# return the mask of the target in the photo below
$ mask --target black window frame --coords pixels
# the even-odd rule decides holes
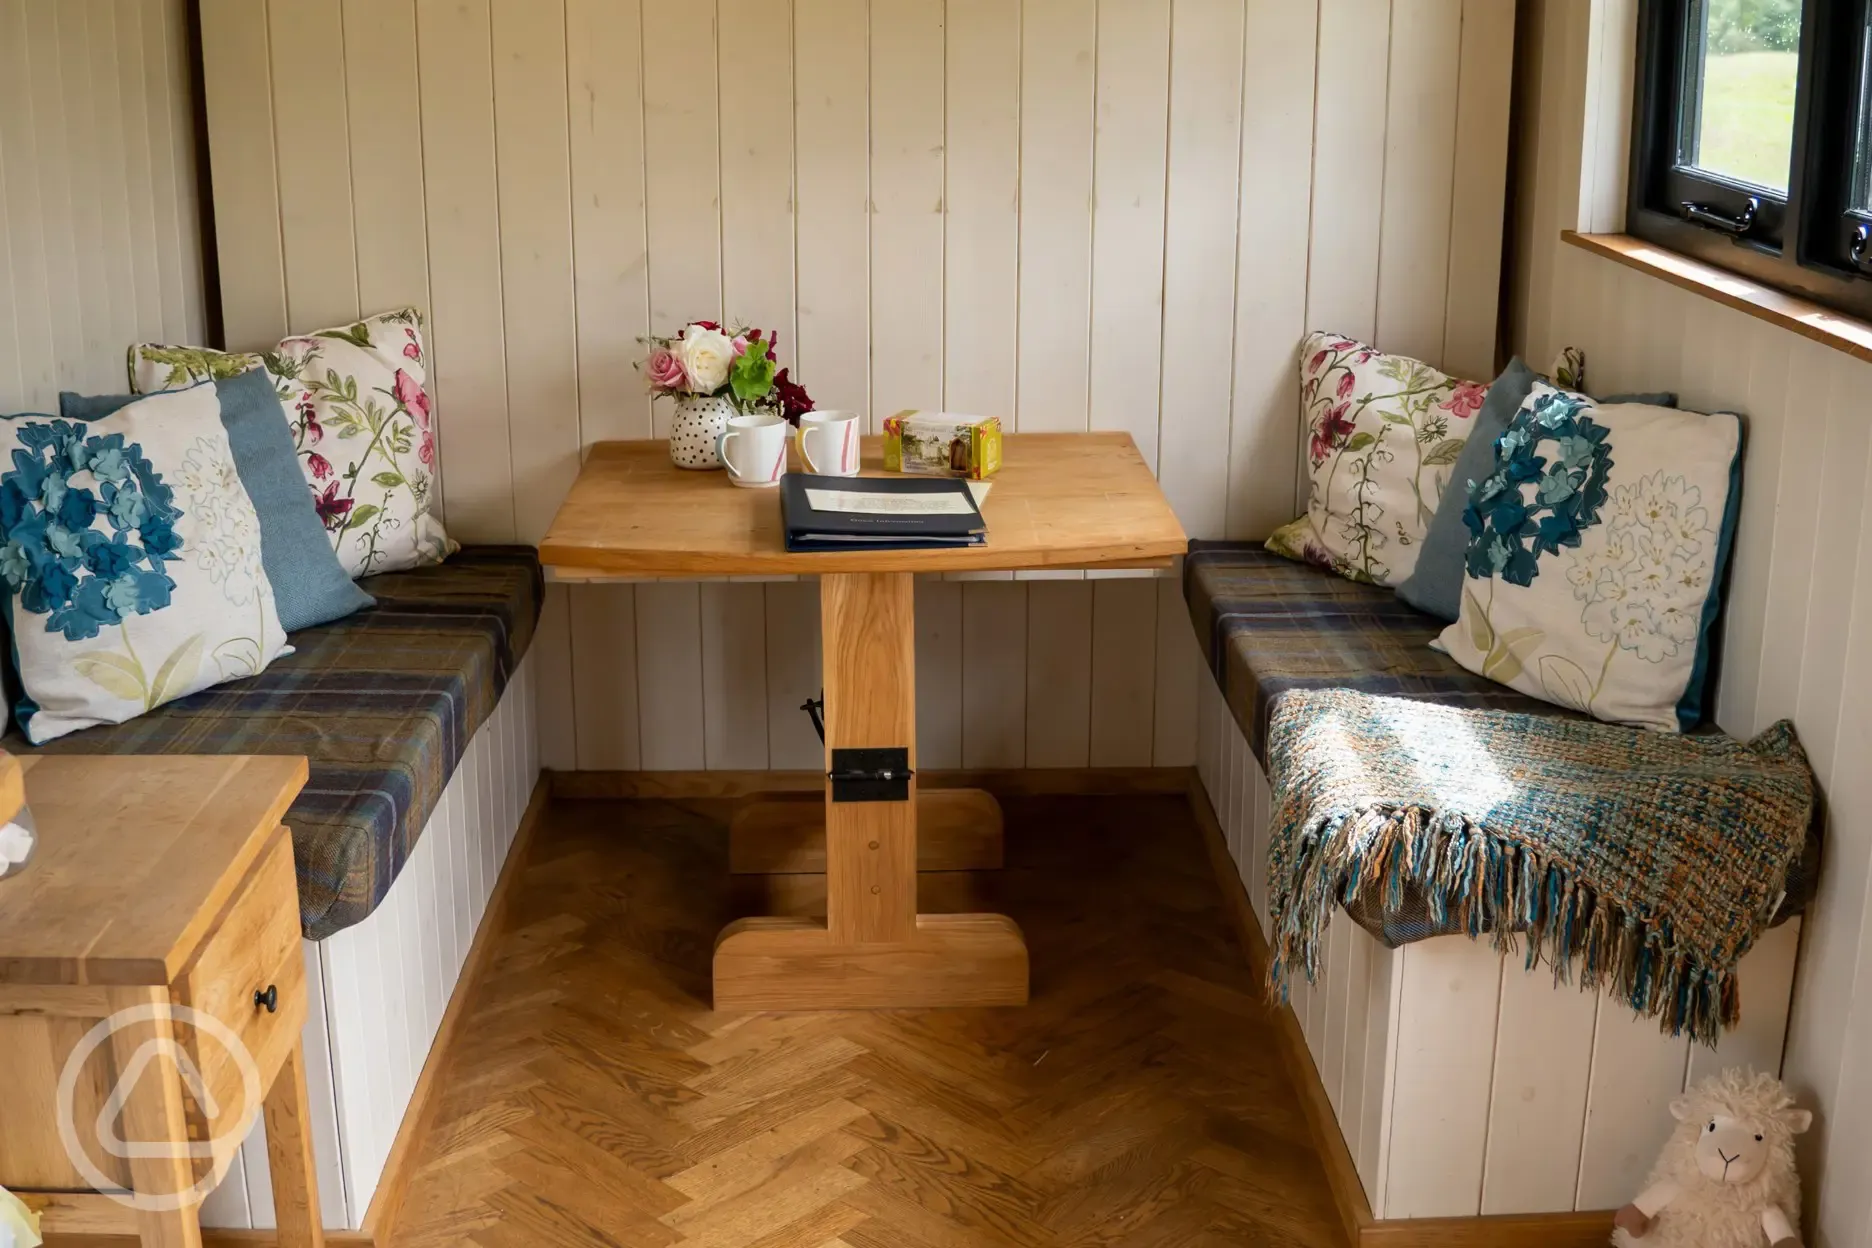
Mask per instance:
[[[1855,209],[1853,201],[1867,184],[1866,172],[1853,166],[1863,132],[1872,134],[1872,0],[1803,0],[1788,193],[1786,197],[1682,163],[1687,118],[1695,118],[1702,50],[1689,48],[1693,34],[1701,36],[1704,0],[1640,0],[1627,217],[1628,234],[1858,318],[1872,321],[1872,212]]]

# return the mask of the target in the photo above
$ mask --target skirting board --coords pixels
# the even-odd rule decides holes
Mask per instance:
[[[822,787],[825,779],[819,772],[807,770],[756,771],[700,770],[696,771],[550,771],[553,796],[571,799],[609,799],[652,798],[681,800],[732,799],[762,792],[812,791]],[[1186,794],[1193,779],[1192,767],[1137,767],[982,770],[934,770],[917,773],[918,784],[928,788],[978,788],[999,796]]]
[[[1356,1248],[1496,1248],[1499,1244],[1523,1248],[1603,1248],[1610,1237],[1612,1210],[1445,1218],[1375,1219],[1299,1023],[1289,1005],[1282,1004],[1275,1009],[1275,1021],[1288,1074],[1300,1098],[1349,1243]],[[1256,977],[1265,977],[1268,964],[1267,944],[1227,845],[1221,825],[1200,780],[1192,779],[1186,791],[1192,812],[1200,828],[1219,888],[1235,925],[1244,955]]]

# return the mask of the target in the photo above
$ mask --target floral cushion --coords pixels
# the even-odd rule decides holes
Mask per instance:
[[[279,396],[314,503],[345,571],[354,578],[441,562],[454,548],[432,510],[435,449],[432,407],[427,391],[421,313],[409,308],[282,341],[275,350],[261,354],[220,352],[198,348],[139,344],[129,350],[130,385],[137,394],[171,390],[264,367]]]
[[[1720,587],[1733,533],[1739,490],[1741,435],[1739,417],[1726,413],[1708,415],[1643,404],[1598,404],[1581,395],[1538,383],[1497,442],[1492,473],[1476,484],[1463,519],[1470,533],[1459,619],[1442,633],[1440,643],[1462,666],[1527,694],[1614,722],[1678,732],[1700,723],[1711,630],[1720,608]]]
[[[259,673],[286,647],[262,561],[258,520],[235,467],[214,386],[198,386],[182,392],[149,397],[90,424],[28,414],[0,423],[0,449],[13,467],[0,476],[0,571],[23,693],[15,705],[16,720],[35,745],[91,725],[123,722],[151,708],[224,681]]]
[[[1277,554],[1326,567],[1350,579],[1391,586],[1411,575],[1419,548],[1489,387],[1484,383],[1454,379],[1422,362],[1385,353],[1341,335],[1315,332],[1304,341],[1301,356],[1302,403],[1307,422],[1311,486],[1308,514],[1274,532],[1266,547]]]

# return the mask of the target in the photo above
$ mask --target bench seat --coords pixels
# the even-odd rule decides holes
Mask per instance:
[[[36,748],[49,753],[120,754],[304,754],[310,761],[310,780],[285,817],[294,839],[303,933],[316,942],[362,921],[382,902],[415,846],[471,739],[492,713],[532,641],[544,594],[536,551],[522,547],[467,547],[442,565],[366,578],[360,584],[377,599],[377,607],[289,637],[295,651],[252,678],[210,688],[126,723],[84,730]],[[16,730],[5,738],[5,747],[21,755],[37,752]]]
[[[1428,645],[1446,626],[1403,602],[1390,589],[1350,581],[1330,572],[1269,553],[1259,543],[1193,540],[1184,571],[1185,598],[1206,664],[1257,762],[1265,772],[1267,736],[1272,706],[1286,692],[1303,689],[1349,688],[1373,695],[1409,698],[1460,707],[1578,718],[1577,713],[1522,694],[1473,673]],[[1396,913],[1361,905],[1347,912],[1389,948],[1454,930],[1431,921],[1428,904],[1414,888],[1407,888],[1405,903]],[[1817,821],[1801,857],[1790,869],[1786,895],[1773,920],[1777,925],[1803,911],[1817,890],[1821,851]]]

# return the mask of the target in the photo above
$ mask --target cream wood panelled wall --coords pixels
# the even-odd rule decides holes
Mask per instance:
[[[185,0],[0,0],[0,412],[55,411],[59,390],[120,394],[125,388],[124,348],[137,339],[199,339],[203,331],[203,287]]]
[[[1872,365],[1558,241],[1561,227],[1616,233],[1622,227],[1633,17],[1632,0],[1547,0],[1529,9],[1539,90],[1527,121],[1520,271],[1515,284],[1519,345],[1533,358],[1544,358],[1563,341],[1585,347],[1595,388],[1608,391],[1676,389],[1687,407],[1740,409],[1748,419],[1742,504],[1724,630],[1717,704],[1718,722],[1744,737],[1786,716],[1796,724],[1825,792],[1827,850],[1818,899],[1806,918],[1782,1073],[1818,1120],[1800,1148],[1808,1203],[1807,1242],[1826,1248],[1868,1248],[1872,1236],[1872,932],[1872,627]]]
[[[1296,513],[1299,436],[1293,354],[1308,326],[1340,329],[1480,378],[1492,375],[1514,12],[1509,0],[800,0],[202,0],[217,234],[230,345],[249,347],[407,302],[429,307],[448,526],[463,541],[537,541],[593,441],[663,432],[670,413],[648,402],[632,367],[640,334],[723,313],[781,330],[782,352],[822,405],[882,414],[910,406],[999,414],[1012,430],[1128,429],[1194,535],[1258,537]],[[1195,757],[1198,663],[1174,580],[1069,577],[919,584],[919,751],[924,767],[1189,764]],[[555,586],[542,632],[545,759],[552,767],[678,769],[818,766],[818,745],[797,705],[818,689],[816,586],[808,582]]]

